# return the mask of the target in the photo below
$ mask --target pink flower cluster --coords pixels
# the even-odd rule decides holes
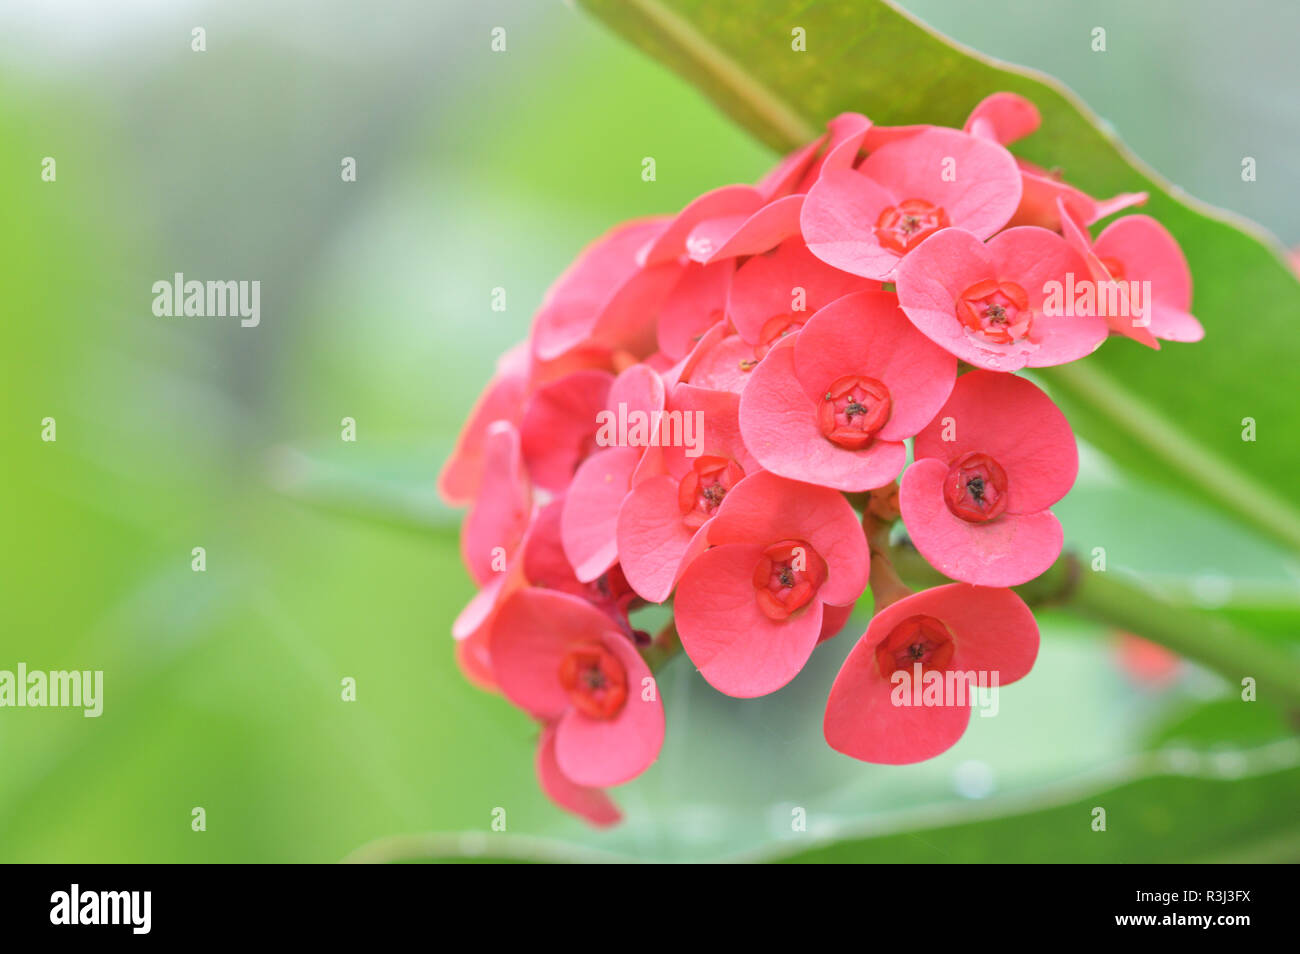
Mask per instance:
[[[470,681],[504,695],[542,725],[536,765],[540,785],[556,803],[600,826],[620,817],[605,789],[630,780],[656,761],[666,720],[647,658],[679,645],[709,684],[732,697],[756,697],[778,690],[796,676],[820,643],[836,635],[871,582],[876,613],[831,688],[823,728],[829,745],[857,759],[894,764],[928,759],[952,746],[966,730],[970,701],[901,705],[895,688],[907,674],[937,684],[991,672],[1002,686],[1028,673],[1040,640],[1032,613],[1011,588],[1047,571],[1062,551],[1062,529],[1050,509],[1075,482],[1078,454],[1069,424],[1047,395],[1016,370],[1062,364],[1088,355],[1113,333],[1150,345],[1199,339],[1186,262],[1171,235],[1145,214],[1122,216],[1092,238],[1090,224],[1146,199],[1140,194],[1097,200],[1005,149],[1040,124],[1033,104],[1005,92],[979,103],[961,130],[931,126],[879,127],[857,113],[837,116],[820,139],[787,157],[757,185],[726,186],[698,197],[676,215],[621,224],[589,246],[544,297],[527,341],[504,356],[439,479],[445,499],[470,506],[461,537],[464,560],[480,590],[456,621],[457,658]],[[900,517],[917,552],[953,583],[909,594],[872,548],[864,531]],[[672,599],[674,624],[654,639],[634,627],[629,612]]]

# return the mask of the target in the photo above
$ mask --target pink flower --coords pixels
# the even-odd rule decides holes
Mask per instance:
[[[789,682],[805,664],[823,631],[824,605],[851,605],[865,589],[870,557],[857,516],[842,495],[830,489],[801,484],[762,472],[736,484],[728,493],[707,531],[711,548],[693,560],[679,582],[675,602],[675,618],[683,649],[710,684],[728,696],[751,697],[769,694]]]
[[[799,330],[812,314],[844,295],[859,291],[880,289],[880,284],[831,267],[812,254],[800,238],[794,236],[766,254],[752,256],[737,270],[731,281],[725,311],[744,342],[756,346],[756,354],[761,360],[777,341]]]
[[[640,774],[657,758],[664,735],[664,712],[649,670],[630,640],[611,625],[607,617],[580,599],[554,591],[527,589],[512,594],[500,609],[489,640],[493,670],[503,695],[537,718],[555,725],[554,754],[558,772],[578,786],[601,788],[621,784]]]
[[[786,195],[770,199],[762,190],[746,185],[728,185],[704,194],[687,205],[641,252],[640,259],[648,268],[677,261],[684,257],[703,264],[764,251],[798,231],[803,196]]]
[[[579,785],[568,778],[560,768],[556,754],[556,742],[557,730],[555,724],[548,724],[543,727],[535,759],[535,768],[540,788],[559,807],[577,815],[595,827],[609,827],[622,821],[622,813],[603,789]]]
[[[642,459],[646,446],[615,446],[599,449],[579,465],[568,491],[561,524],[561,537],[566,555],[580,581],[589,582],[607,571],[618,559],[616,527],[620,509],[632,485],[634,473]],[[645,364],[631,366],[615,380],[609,391],[604,410],[607,417],[631,419],[638,415],[647,422],[657,421],[666,404],[662,379]]]
[[[1005,145],[1012,143],[1036,131],[1041,123],[1041,116],[1036,106],[1024,97],[1006,92],[998,92],[990,95],[975,106],[964,125],[964,131]]]
[[[585,582],[578,579],[563,549],[561,527],[566,498],[562,496],[551,501],[537,512],[521,549],[522,557],[521,571],[523,580],[535,587],[555,590],[576,596],[606,615],[615,628],[638,644],[649,641],[646,634],[632,629],[628,614],[639,602],[636,594],[628,584],[620,566],[616,564],[594,579]],[[503,598],[513,591],[509,581],[503,592]]]
[[[1061,219],[1064,237],[1086,262],[1092,279],[1097,283],[1098,311],[1106,320],[1112,332],[1126,336],[1158,350],[1158,339],[1193,343],[1205,337],[1200,321],[1188,312],[1191,302],[1191,275],[1185,258],[1176,240],[1160,223],[1146,215],[1127,215],[1109,224],[1093,244],[1079,217],[1061,203]],[[1117,288],[1125,293],[1119,296],[1104,294],[1114,283],[1121,283]]]
[[[1059,172],[1045,170],[1018,157],[1016,162],[1022,178],[1022,194],[1020,203],[1007,226],[1035,225],[1057,231],[1061,230],[1060,203],[1065,202],[1081,216],[1087,225],[1130,206],[1145,203],[1146,193],[1126,193],[1104,200],[1095,199],[1061,180]],[[1012,93],[1002,92],[991,95],[977,105],[968,118],[964,128],[969,133],[1006,145],[1032,133],[1040,126],[1041,118],[1037,108],[1027,99]]]
[[[956,360],[916,331],[900,311],[894,294],[869,290],[843,297],[812,315],[799,334],[775,347],[752,372],[740,404],[740,423],[746,446],[765,469],[789,478],[846,491],[862,491],[886,485],[900,473],[907,455],[903,441],[925,426],[949,395],[956,375]]]
[[[643,598],[656,603],[666,600],[690,559],[707,548],[707,527],[729,492],[747,476],[761,469],[741,440],[738,421],[739,398],[731,393],[681,384],[674,390],[669,410],[688,414],[703,414],[703,441],[699,457],[687,457],[682,447],[667,447],[659,454],[659,472],[637,483],[623,503],[617,518],[617,552],[629,583]]]
[[[858,113],[842,113],[827,122],[827,132],[816,140],[786,156],[757,186],[760,192],[773,198],[792,193],[805,194],[818,179],[829,157],[837,152],[844,143],[851,143],[843,151],[841,165],[851,165],[856,158],[858,149],[871,126],[870,120]]]
[[[653,350],[655,339],[654,316],[680,276],[682,266],[674,261],[646,268],[637,261],[640,250],[666,228],[666,220],[658,218],[632,221],[616,227],[583,250],[571,266],[549,290],[534,320],[531,342],[534,357],[540,361],[551,361],[574,349],[595,343],[643,355]]]
[[[1106,322],[1093,314],[1073,315],[1051,309],[1053,291],[1062,296],[1065,288],[1090,280],[1085,262],[1060,235],[1038,227],[1016,227],[1000,233],[986,243],[960,228],[946,229],[929,238],[900,264],[897,285],[900,306],[914,325],[931,340],[965,362],[990,370],[1005,371],[1062,364],[1090,354],[1106,339]]]
[[[456,641],[456,660],[470,681],[481,688],[496,690],[488,647],[488,639],[500,607],[511,594],[529,586],[560,591],[578,597],[606,615],[613,626],[638,645],[649,641],[648,635],[632,629],[628,613],[639,600],[617,564],[595,579],[585,582],[578,580],[562,548],[560,526],[565,497],[559,496],[536,510],[520,544],[509,557],[504,569],[487,580],[453,622],[452,634]]]
[[[438,489],[443,500],[450,504],[467,504],[476,498],[483,474],[484,443],[489,425],[498,420],[505,420],[518,426],[524,405],[529,367],[527,346],[522,344],[510,350],[498,361],[497,372],[476,403],[458,438],[454,451],[445,464],[438,480]]]
[[[597,449],[598,413],[605,408],[614,377],[606,372],[592,369],[576,371],[543,385],[534,392],[525,407],[520,429],[524,458],[533,482],[545,490],[557,492],[566,489],[578,465]]]
[[[1037,656],[1040,635],[1031,611],[1014,592],[955,583],[927,590],[901,599],[878,612],[840,670],[830,692],[824,718],[824,735],[829,746],[856,759],[881,764],[906,764],[932,758],[953,746],[966,730],[978,687],[1006,686],[1028,674]]]
[[[692,263],[686,266],[681,278],[664,303],[658,320],[658,343],[661,351],[675,362],[689,353],[698,339],[712,326],[723,320],[730,286],[735,268],[735,260],[725,259],[710,265]]]
[[[758,347],[733,332],[728,321],[711,327],[696,344],[690,355],[668,377],[700,387],[740,394],[747,386],[753,369],[759,362]]]
[[[1075,441],[1066,418],[1046,395],[1026,378],[974,370],[959,378],[947,403],[914,441],[915,463],[904,473],[899,498],[903,521],[916,548],[939,571],[950,578],[983,586],[1013,586],[1029,581],[1047,570],[1059,555],[1063,541],[1062,527],[1048,508],[1069,492],[1079,468]]]
[[[532,496],[528,476],[523,467],[519,433],[508,421],[497,421],[488,428],[483,449],[483,475],[479,493],[462,526],[461,539],[462,556],[474,580],[481,586],[502,569],[523,537],[531,516]]]
[[[948,226],[961,227],[979,238],[987,238],[1007,223],[1021,199],[1021,179],[1013,157],[998,143],[951,129],[933,127],[911,132],[874,150],[856,169],[839,167],[832,155],[805,201],[801,217],[802,233],[812,253],[832,266],[871,279],[890,281],[900,261],[930,235]]]

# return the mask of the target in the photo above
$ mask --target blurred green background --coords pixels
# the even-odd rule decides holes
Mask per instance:
[[[543,857],[585,851],[664,860],[770,856],[819,848],[816,856],[870,860],[1300,860],[1300,749],[1281,712],[1233,703],[1233,687],[1188,664],[1165,686],[1141,683],[1118,664],[1113,633],[1047,613],[1039,665],[940,759],[902,769],[862,765],[829,751],[820,735],[821,705],[855,628],[823,649],[790,687],[763,701],[728,700],[709,689],[682,657],[661,673],[669,729],[661,761],[615,795],[629,818],[613,832],[594,833],[549,805],[532,778],[535,729],[523,714],[465,684],[453,662],[450,623],[474,590],[458,559],[458,514],[437,502],[432,482],[497,355],[524,335],[542,292],[585,243],[619,219],[671,211],[715,185],[756,179],[776,158],[713,110],[690,87],[563,2],[50,3],[0,6],[0,122],[5,320],[0,668],[104,669],[104,716],[86,720],[77,709],[0,709],[0,861],[336,861],[370,844],[367,856],[419,854],[419,841],[375,841],[417,832],[466,833],[438,850],[511,854],[516,834]],[[1263,2],[1229,18],[1210,2],[1056,4],[911,0],[909,9],[976,49],[1052,72],[1080,92],[1136,152],[1193,195],[1253,217],[1295,245],[1300,127],[1295,9]],[[1296,560],[1155,487],[1134,484],[1087,447],[1080,483],[1057,511],[1077,547],[1106,546],[1111,564],[1208,607],[1224,606],[1276,640],[1296,640]],[[261,280],[262,324],[152,316],[152,283],[180,271],[190,278]],[[1112,51],[1102,72],[1080,38],[1106,23]],[[1240,182],[1241,154],[1259,158],[1259,181]],[[495,808],[506,808],[509,835],[488,834]],[[1108,832],[1089,830],[1095,805],[1109,808]],[[57,443],[40,441],[42,418],[57,418]],[[656,157],[658,181],[641,181],[642,157]],[[490,30],[506,28],[507,51],[491,52]],[[194,546],[206,548],[207,572],[190,571]],[[357,182],[341,181],[340,161],[356,158]],[[357,442],[340,440],[342,418],[356,419]],[[207,831],[191,831],[193,807],[206,809]],[[40,180],[45,156],[57,160],[57,181]],[[490,309],[496,286],[507,289],[507,312]],[[791,831],[792,809],[806,810],[807,832]],[[202,26],[208,50],[191,51],[191,29]],[[340,699],[346,677],[357,680],[357,702]]]

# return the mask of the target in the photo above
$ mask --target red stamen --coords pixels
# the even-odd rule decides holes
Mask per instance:
[[[853,450],[861,449],[870,444],[875,435],[888,421],[892,412],[892,400],[888,388],[876,379],[860,375],[840,377],[830,385],[818,407],[818,423],[822,434],[835,444]]]
[[[952,464],[943,485],[945,501],[953,514],[968,522],[981,523],[993,520],[1005,511],[1007,504],[1007,474],[998,462],[987,454],[973,452],[968,453]]]
[[[915,665],[920,663],[923,672],[946,670],[952,658],[955,647],[951,633],[943,622],[934,617],[919,615],[901,621],[876,648],[876,657],[881,674],[888,680],[898,670],[911,673]]]
[[[903,255],[933,233],[951,224],[944,209],[926,200],[913,198],[902,201],[896,206],[887,208],[880,214],[874,229],[875,235],[882,246]]]
[[[605,647],[597,643],[587,643],[574,646],[563,657],[559,671],[559,679],[575,708],[589,717],[604,720],[611,719],[621,711],[627,699],[627,680],[625,668],[619,659]]]
[[[989,278],[970,286],[960,295],[956,305],[957,317],[967,329],[994,343],[1010,343],[1021,340],[1030,333],[1032,322],[1032,315],[1027,294],[1021,286],[1012,282],[999,282]]]
[[[701,456],[694,461],[691,471],[684,476],[678,487],[678,502],[684,524],[692,529],[697,528],[712,517],[730,489],[745,475],[740,465],[728,458],[717,456]]]
[[[799,540],[787,540],[773,544],[765,549],[754,570],[753,579],[757,603],[761,612],[771,620],[782,621],[810,602],[828,575],[828,568],[824,559],[806,542]]]

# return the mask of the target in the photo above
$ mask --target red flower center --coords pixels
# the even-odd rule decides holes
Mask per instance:
[[[1032,315],[1027,294],[1017,283],[988,279],[970,286],[960,295],[956,305],[957,317],[967,329],[994,343],[1010,343],[1020,340],[1030,333]]]
[[[767,547],[755,567],[753,581],[758,607],[765,616],[776,621],[782,621],[809,603],[828,576],[828,568],[824,559],[806,542],[799,540],[785,540]]]
[[[693,529],[700,526],[712,517],[730,489],[745,475],[740,465],[728,458],[717,456],[701,456],[694,461],[691,471],[684,476],[678,487],[678,504],[686,526]]]
[[[611,719],[621,711],[627,699],[627,678],[625,668],[619,659],[605,647],[597,643],[583,643],[570,648],[561,661],[558,678],[576,709],[589,717],[604,720]]]
[[[933,233],[951,224],[944,209],[926,200],[913,198],[903,201],[882,211],[874,228],[875,235],[882,246],[902,255]]]
[[[806,320],[806,316],[802,317],[791,314],[775,316],[767,320],[760,330],[759,343],[755,350],[756,357],[760,360],[783,338],[800,330]]]
[[[862,449],[868,445],[877,433],[889,420],[893,408],[889,389],[876,379],[860,375],[851,375],[839,378],[830,385],[818,407],[818,424],[822,434],[833,443],[852,450]]]
[[[1117,259],[1109,257],[1100,257],[1100,261],[1114,281],[1124,281],[1126,272],[1123,262]]]
[[[997,461],[987,454],[972,452],[966,454],[952,464],[943,485],[945,501],[954,515],[968,522],[981,523],[993,520],[1005,511],[1007,504],[1007,474]]]
[[[952,636],[945,624],[934,617],[919,615],[901,621],[876,648],[876,657],[881,674],[888,680],[898,670],[911,673],[915,665],[920,663],[923,672],[947,670],[955,648]]]

